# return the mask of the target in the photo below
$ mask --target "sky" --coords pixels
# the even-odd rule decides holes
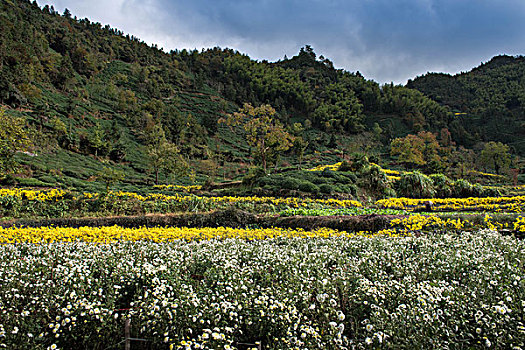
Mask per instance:
[[[382,83],[406,84],[407,80],[429,72],[456,73],[469,70],[499,54],[525,55],[525,0],[519,0],[54,0],[50,1],[38,0],[39,5],[51,5],[62,14],[66,7],[75,16],[110,25],[167,51],[174,49],[231,48],[247,54],[253,59],[275,61],[296,55],[302,46],[311,45],[317,54],[330,59],[336,67],[353,72],[359,71],[367,78]]]

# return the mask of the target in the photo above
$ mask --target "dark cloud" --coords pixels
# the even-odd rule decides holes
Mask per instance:
[[[179,48],[230,47],[249,54],[252,58],[274,60],[295,54],[303,44],[311,44],[317,52],[331,59],[337,67],[353,71],[359,70],[368,78],[381,82],[395,81],[403,84],[407,79],[429,71],[455,72],[467,70],[498,54],[523,54],[525,50],[525,2],[521,0],[286,0],[146,0],[85,1],[77,0],[55,0],[41,3],[52,3],[60,10],[67,7],[75,14],[115,26],[167,49]]]

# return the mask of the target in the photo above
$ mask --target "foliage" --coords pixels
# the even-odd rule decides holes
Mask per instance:
[[[300,215],[301,216],[342,216],[347,215],[351,216],[358,215],[405,215],[407,212],[403,210],[389,209],[382,209],[362,207],[353,207],[355,208],[333,209],[326,208],[324,209],[306,209],[302,208],[298,209],[288,209],[280,212],[279,215],[284,217]]]
[[[92,155],[101,160],[110,159],[126,170],[125,187],[143,186],[149,182],[148,172],[154,172],[157,179],[172,172],[151,161],[157,155],[148,153],[144,131],[158,124],[163,129],[168,146],[175,145],[186,161],[193,166],[211,158],[224,168],[223,177],[240,175],[238,169],[251,161],[250,153],[260,164],[265,156],[258,147],[250,147],[242,142],[244,135],[232,131],[217,122],[246,102],[253,106],[272,105],[276,113],[269,118],[295,137],[287,139],[294,148],[266,155],[268,164],[278,163],[280,158],[296,167],[312,158],[318,164],[326,161],[324,151],[342,146],[346,153],[369,147],[409,134],[414,135],[423,130],[444,135],[441,147],[453,147],[458,142],[472,146],[477,134],[488,140],[502,129],[488,131],[483,124],[485,119],[491,120],[491,128],[495,129],[493,114],[513,132],[512,146],[519,151],[522,146],[516,136],[522,123],[519,83],[522,59],[503,57],[479,69],[483,85],[491,85],[480,94],[471,98],[476,104],[470,109],[484,116],[471,124],[424,95],[428,94],[441,102],[434,94],[391,84],[380,85],[363,77],[359,72],[353,73],[335,68],[329,59],[316,55],[312,47],[306,45],[294,57],[276,62],[258,61],[231,49],[212,48],[204,51],[175,50],[167,53],[117,29],[66,13],[59,15],[50,5],[40,8],[36,2],[14,0],[0,3],[0,74],[0,103],[23,108],[9,111],[10,115],[24,118],[35,132],[35,143],[41,159],[25,159],[23,164],[34,169],[35,179],[52,185],[53,181],[40,180],[52,176],[64,186],[89,189],[100,185],[84,181],[90,177],[71,169],[92,161]],[[427,170],[443,172],[447,162],[451,170],[460,169],[459,177],[464,177],[471,164],[451,149],[445,153],[427,147],[426,164],[406,163]],[[41,164],[53,154],[60,154],[53,163],[57,171],[70,174],[49,174]],[[453,84],[452,90],[464,90],[461,84]],[[504,89],[493,98],[489,91]],[[470,90],[478,88],[470,82],[464,86]],[[482,106],[481,101],[490,99],[489,107]],[[79,160],[74,167],[66,158]],[[176,153],[174,147],[167,147],[167,153]],[[344,147],[352,141],[352,151]],[[499,82],[495,86],[489,79]]]
[[[152,348],[182,349],[191,343],[210,348],[236,347],[238,343],[260,343],[266,349],[309,348],[340,349],[347,347],[437,348],[452,347],[460,342],[467,347],[493,346],[499,348],[519,346],[525,339],[520,330],[525,287],[518,262],[524,259],[522,241],[490,232],[483,232],[437,235],[418,239],[413,237],[392,239],[359,237],[341,238],[272,239],[247,241],[239,239],[213,240],[189,244],[183,240],[160,244],[146,241],[133,243],[95,244],[83,243],[1,244],[0,274],[4,277],[0,297],[3,313],[1,325],[2,343],[8,348],[103,348],[117,343],[121,338],[124,320],[131,319],[131,337],[149,340]],[[22,296],[20,285],[25,286]]]
[[[370,164],[368,158],[365,154],[361,153],[352,153],[348,158],[348,160],[345,160],[339,164],[337,170],[342,171],[350,171],[355,173],[359,173],[367,171]]]
[[[395,196],[395,191],[392,189],[391,184],[386,173],[379,166],[374,164],[369,167],[366,172],[361,175],[361,183],[365,186],[363,186],[380,197],[391,197]]]
[[[243,185],[249,186],[253,186],[259,179],[265,176],[266,176],[266,174],[263,168],[259,167],[254,167],[250,168],[247,174],[243,177],[242,181]]]
[[[432,180],[433,184],[433,187],[435,191],[435,194],[437,198],[447,198],[451,196],[452,194],[452,186],[453,182],[443,174],[432,174],[428,177]]]
[[[505,143],[514,148],[518,154],[524,155],[525,145],[522,141],[525,122],[525,95],[523,87],[523,79],[525,75],[525,58],[521,56],[514,56],[501,55],[493,58],[468,72],[452,75],[440,73],[429,73],[408,82],[407,87],[417,89],[442,105],[450,107],[455,113],[451,120],[449,129],[454,141],[466,147],[472,146],[481,139]]]
[[[188,175],[190,171],[188,164],[180,154],[178,147],[166,139],[164,131],[160,125],[156,124],[148,132],[148,149],[147,153],[149,158],[149,163],[155,175],[155,184],[158,185],[159,181],[159,174],[162,170],[166,173],[166,177],[174,173],[178,176]]]
[[[396,189],[398,194],[405,197],[416,198],[432,198],[435,192],[433,185],[433,181],[427,176],[417,171],[402,174],[400,179],[397,183]]]
[[[352,173],[326,170],[321,171],[294,171],[272,174],[259,179],[254,185],[260,187],[263,191],[275,196],[279,196],[293,194],[293,191],[300,191],[311,195],[324,197],[326,194],[337,193],[340,195],[347,195],[356,196],[357,192],[355,184],[357,180],[356,176]]]
[[[509,168],[511,161],[509,151],[509,147],[501,142],[491,142],[486,143],[481,153],[480,161],[482,165],[486,168],[493,169],[496,171],[496,174],[500,174],[501,170],[506,170]]]
[[[24,217],[59,217],[121,215],[141,215],[147,213],[168,213],[190,211],[203,211],[215,209],[222,209],[233,206],[245,210],[260,212],[264,210],[272,211],[290,207],[319,207],[344,208],[358,206],[363,206],[358,201],[346,199],[322,198],[304,198],[294,197],[282,198],[262,196],[226,196],[208,197],[174,193],[166,194],[154,192],[142,195],[137,193],[120,191],[103,193],[78,193],[56,189],[46,190],[0,189],[0,216],[17,218]]]
[[[19,152],[28,150],[32,143],[28,134],[25,121],[20,118],[15,118],[8,116],[3,108],[0,108],[0,175],[4,176],[15,171],[17,169],[18,163],[14,155]]]
[[[221,121],[230,126],[239,125],[244,125],[245,130],[248,143],[253,149],[253,156],[259,162],[266,174],[268,165],[276,164],[282,152],[286,151],[293,145],[294,137],[289,133],[285,129],[279,120],[275,117],[276,113],[275,109],[268,105],[263,105],[259,107],[253,107],[249,104],[244,104],[243,108],[231,115]]]
[[[422,131],[415,135],[410,134],[403,138],[397,138],[392,141],[390,147],[392,156],[398,156],[398,160],[408,166],[413,168],[417,166],[425,166],[434,170],[438,167],[440,167],[441,159],[439,152],[441,148],[434,134]]]
[[[111,186],[123,180],[125,176],[125,175],[122,171],[112,168],[104,166],[102,170],[98,173],[97,174],[97,178],[101,179],[106,185],[106,192],[108,192]]]

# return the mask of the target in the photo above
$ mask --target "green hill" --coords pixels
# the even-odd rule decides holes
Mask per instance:
[[[136,190],[154,181],[154,170],[148,154],[148,148],[160,129],[195,171],[198,181],[232,178],[242,175],[254,161],[242,128],[231,129],[217,121],[246,103],[254,105],[271,104],[277,111],[277,116],[287,129],[305,141],[288,150],[281,160],[282,165],[297,165],[300,149],[306,146],[304,160],[312,165],[340,161],[340,154],[359,151],[388,157],[388,145],[393,138],[425,130],[437,132],[445,128],[451,129],[453,139],[472,145],[478,131],[454,116],[449,109],[411,88],[389,84],[382,86],[355,73],[333,68],[331,60],[318,56],[308,44],[294,57],[276,62],[258,61],[231,49],[216,48],[200,51],[175,50],[167,53],[109,26],[74,17],[68,10],[62,16],[49,6],[41,8],[34,2],[22,0],[5,0],[0,3],[0,101],[9,115],[25,118],[35,144],[33,151],[37,156],[17,154],[24,167],[18,173],[19,183],[29,185],[71,187],[89,190],[103,187],[97,176],[105,168],[118,169],[126,174],[121,189]],[[178,177],[161,171],[160,182],[190,182],[189,177]],[[444,100],[430,94],[436,101],[455,107]],[[424,76],[408,85],[413,88]],[[517,111],[512,103],[505,108]],[[294,122],[303,126],[297,132]],[[506,117],[513,120],[518,117],[513,114]],[[519,105],[520,96],[513,100]]]
[[[476,142],[485,141],[500,141],[506,143],[512,147],[521,155],[525,154],[525,57],[498,56],[470,71],[452,76],[447,74],[437,73],[429,73],[408,82],[407,87],[417,89],[442,105],[447,107],[456,113],[455,120],[450,124],[468,131],[464,136],[456,135],[458,140],[468,146],[473,146]]]

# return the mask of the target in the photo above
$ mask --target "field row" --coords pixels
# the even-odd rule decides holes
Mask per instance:
[[[109,243],[115,242],[130,241],[172,242],[177,240],[190,241],[235,239],[250,240],[260,240],[278,238],[325,238],[367,236],[375,235],[389,237],[411,236],[415,231],[419,233],[440,230],[454,231],[487,229],[496,230],[509,230],[519,233],[525,232],[525,217],[521,216],[510,222],[500,222],[487,215],[481,223],[465,220],[422,215],[390,218],[389,226],[376,232],[364,231],[359,232],[340,230],[323,227],[312,230],[272,227],[274,228],[238,228],[224,227],[212,228],[208,227],[200,228],[176,227],[148,227],[128,228],[117,226],[83,227],[78,228],[66,227],[32,227],[20,228],[15,226],[8,228],[0,228],[0,243],[4,244],[28,242],[32,243],[73,242]]]
[[[349,237],[360,235],[372,235],[372,233],[364,232],[351,233],[325,228],[309,231],[298,229],[269,228],[265,229],[245,229],[225,227],[213,228],[162,227],[146,228],[126,228],[115,226],[108,227],[90,227],[70,228],[58,227],[16,228],[0,229],[0,242],[5,244],[26,242],[35,243],[70,242],[109,243],[127,241],[131,242],[138,241],[148,241],[160,243],[165,242],[171,242],[180,240],[185,241],[220,240],[228,239],[259,240],[278,238],[307,238],[315,237],[320,238]],[[384,230],[374,234],[397,236],[396,230]]]
[[[444,211],[477,211],[508,212],[525,212],[525,196],[517,196],[515,197],[491,197],[451,198],[416,199],[410,198],[391,198],[379,200],[374,204],[381,208],[385,208],[403,210],[424,206],[426,203],[431,202],[431,206],[433,210]]]
[[[124,320],[131,319],[132,338],[148,339],[151,349],[217,349],[240,348],[240,343],[261,344],[264,349],[337,349],[379,347],[406,349],[422,348],[479,347],[511,348],[525,346],[525,280],[523,276],[524,242],[511,237],[504,237],[490,230],[475,233],[447,234],[389,239],[379,237],[283,238],[250,241],[235,239],[188,242],[183,240],[160,244],[146,241],[114,244],[58,243],[37,245],[28,243],[0,245],[0,346],[12,349],[82,348],[99,349],[116,345],[123,334]]]
[[[307,198],[291,197],[284,198],[270,197],[238,197],[232,196],[210,197],[187,194],[171,194],[153,193],[145,195],[130,192],[88,193],[75,193],[56,189],[43,190],[0,189],[0,217],[14,218],[29,217],[54,217],[128,215],[140,215],[148,213],[197,212],[234,207],[256,213],[279,213],[284,216],[297,215],[348,215],[385,214],[400,215],[428,210],[425,204],[432,202],[429,210],[433,212],[474,212],[497,213],[525,213],[525,196],[505,197],[427,199],[392,198],[379,200],[366,206],[355,200]]]

